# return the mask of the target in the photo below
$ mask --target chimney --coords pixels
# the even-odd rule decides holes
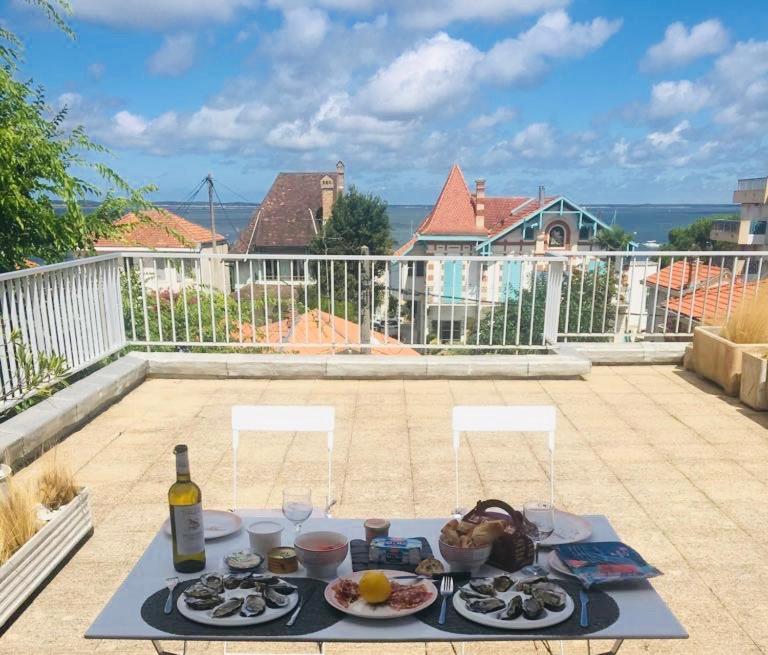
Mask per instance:
[[[322,202],[322,220],[323,224],[327,223],[331,216],[334,199],[334,184],[333,179],[328,175],[324,175],[320,181]]]
[[[336,197],[342,195],[344,191],[345,167],[343,161],[339,160],[336,165]]]
[[[538,201],[539,205],[543,205],[544,204],[545,192],[545,187],[541,184],[538,188]]]
[[[485,213],[484,209],[485,189],[486,181],[482,178],[475,181],[476,190],[475,191],[475,227],[478,229],[485,229]]]

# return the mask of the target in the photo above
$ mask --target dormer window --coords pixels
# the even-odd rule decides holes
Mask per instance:
[[[524,227],[524,234],[523,238],[527,241],[531,241],[535,240],[535,233],[536,229],[535,225],[528,225]]]

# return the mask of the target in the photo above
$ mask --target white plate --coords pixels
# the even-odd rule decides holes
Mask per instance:
[[[240,616],[239,612],[227,617],[219,618],[211,618],[211,610],[192,610],[186,605],[183,592],[179,596],[177,603],[178,612],[187,618],[195,622],[207,625],[223,627],[232,627],[245,626],[265,623],[279,618],[289,613],[298,604],[299,596],[298,591],[289,595],[290,602],[286,607],[274,609],[267,607],[263,613],[257,616],[249,617]],[[224,590],[225,601],[235,597],[244,597],[253,592],[253,589]]]
[[[467,601],[461,598],[458,591],[453,595],[453,606],[458,613],[469,620],[479,624],[496,628],[511,630],[523,630],[543,628],[558,624],[568,619],[575,609],[575,604],[570,595],[566,593],[566,604],[564,609],[558,612],[547,610],[542,618],[531,620],[527,619],[522,616],[512,620],[503,620],[496,617],[498,612],[484,614],[470,611],[467,607]],[[497,597],[507,603],[515,596],[521,596],[525,601],[529,596],[521,592],[511,590],[501,593],[497,593]]]
[[[555,527],[555,532],[546,539],[541,542],[541,546],[550,546],[574,543],[586,540],[591,536],[592,532],[591,524],[587,520],[580,516],[560,510],[555,509],[555,515],[554,519]]]
[[[221,510],[203,510],[204,536],[205,540],[208,541],[230,535],[239,531],[242,527],[242,518],[235,513]],[[163,525],[163,529],[168,535],[172,535],[171,528],[170,519],[167,519]]]
[[[425,585],[430,592],[429,598],[414,608],[397,610],[385,604],[379,605],[370,605],[361,598],[346,607],[339,603],[332,588],[341,578],[337,578],[327,585],[324,593],[326,601],[335,608],[352,616],[369,619],[390,619],[402,617],[417,613],[432,604],[438,595],[438,590],[430,580],[416,582]],[[381,571],[390,578],[403,575],[403,571],[387,570]],[[358,581],[366,571],[359,571],[343,578]]]
[[[576,575],[563,563],[556,551],[549,552],[548,560],[548,564],[551,570],[564,575],[574,578],[578,579]]]

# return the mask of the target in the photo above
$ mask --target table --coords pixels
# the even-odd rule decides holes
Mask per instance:
[[[161,641],[213,640],[209,636],[177,635],[166,633],[145,623],[139,612],[147,596],[163,587],[166,577],[178,575],[181,580],[195,578],[201,574],[177,574],[172,567],[170,538],[161,528],[128,576],[86,632],[85,637],[91,639],[145,640],[151,642],[158,653],[165,653]],[[509,633],[473,635],[447,633],[432,627],[412,616],[390,621],[366,621],[347,616],[327,629],[300,636],[236,636],[237,641],[353,642],[504,641],[544,641],[553,639],[545,630],[540,635]],[[630,585],[605,589],[618,605],[620,612],[618,620],[607,628],[589,635],[589,640],[609,640],[613,642],[604,655],[615,655],[625,639],[686,639],[688,634],[647,580]],[[437,538],[446,519],[392,519],[391,535],[426,536],[434,552],[439,557]],[[208,570],[220,570],[223,554],[248,547],[248,534],[243,530],[237,534],[206,543]],[[333,530],[354,538],[363,538],[362,520],[312,517],[304,525],[302,530]],[[592,541],[610,541],[619,539],[606,517],[601,515],[590,515],[585,517],[593,527]],[[293,527],[276,512],[238,510],[246,525],[254,519],[267,516],[286,525],[284,542],[289,540]],[[351,561],[348,556],[337,573],[344,576],[352,572]],[[486,566],[484,573],[495,575],[497,570]],[[214,641],[228,641],[225,634]],[[570,637],[558,635],[555,640],[565,640]],[[295,576],[305,575],[301,567]]]

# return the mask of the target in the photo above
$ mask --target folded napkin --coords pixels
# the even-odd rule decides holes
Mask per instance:
[[[381,569],[396,570],[411,573],[415,573],[416,564],[405,564],[387,563],[385,564],[376,562],[372,563],[369,560],[369,543],[363,540],[355,539],[350,542],[350,549],[353,571],[376,569]],[[425,537],[413,537],[421,542],[421,553],[422,559],[432,557],[433,553],[429,544]]]
[[[564,566],[588,588],[592,585],[620,581],[650,578],[662,575],[661,571],[650,565],[632,548],[621,542],[593,542],[558,545],[553,547]]]

